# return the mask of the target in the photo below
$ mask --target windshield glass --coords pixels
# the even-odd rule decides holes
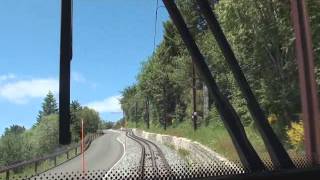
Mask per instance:
[[[291,5],[280,0],[268,1],[249,0],[236,2],[225,0],[202,1],[196,0],[132,0],[128,1],[108,0],[91,1],[85,0],[42,1],[38,0],[0,0],[0,107],[1,111],[0,128],[0,179],[49,178],[60,174],[60,178],[81,177],[104,179],[124,179],[132,177],[155,179],[161,177],[177,177],[220,176],[283,168],[304,167],[309,163],[309,145],[305,138],[307,122],[302,106],[308,102],[304,95],[311,93],[317,98],[320,87],[320,51],[319,2],[311,1],[304,5],[309,14],[310,41],[315,73],[311,76],[312,90],[303,89],[299,55],[294,14],[290,14]],[[314,100],[312,105],[313,109],[319,100]],[[309,134],[307,139],[314,137]]]

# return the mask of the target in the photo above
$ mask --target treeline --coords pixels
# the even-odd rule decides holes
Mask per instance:
[[[218,1],[211,1],[214,11],[252,89],[269,120],[279,136],[286,136],[285,129],[294,121],[299,121],[301,112],[298,79],[298,74],[295,56],[295,39],[290,16],[290,0],[276,0],[272,1],[258,0],[235,1],[229,0],[220,0]],[[163,24],[164,30],[163,40],[152,55],[143,63],[135,84],[124,89],[122,93],[121,105],[127,121],[134,123],[143,123],[146,127],[150,126],[173,127],[182,122],[191,121],[193,111],[192,100],[192,63],[191,58],[172,21],[169,20]],[[209,30],[194,1],[186,0],[176,0],[177,4],[193,36],[205,57],[207,63],[222,92],[229,100],[235,108],[245,126],[254,126],[252,119],[240,90],[213,36]],[[221,124],[219,115],[214,106],[214,102],[201,78],[196,76],[196,100],[199,127],[211,124]],[[312,32],[318,86],[320,90],[320,3],[316,0],[307,0],[308,5]]]
[[[36,124],[29,130],[19,125],[13,125],[8,128],[6,128],[4,133],[0,139],[0,166],[33,158],[52,153],[59,150],[63,146],[59,145],[59,139],[58,141],[59,131],[58,120],[59,120],[57,103],[53,95],[50,91],[45,98],[43,103],[42,108],[39,112]],[[81,121],[83,118],[85,126],[84,127],[85,133],[94,133],[100,128],[106,128],[109,124],[103,121],[102,121],[99,115],[95,110],[81,106],[79,102],[74,101],[70,104],[71,118],[71,122],[72,142],[76,144],[80,139]]]

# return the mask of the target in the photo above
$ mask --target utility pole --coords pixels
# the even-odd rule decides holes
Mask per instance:
[[[135,125],[137,129],[138,118],[137,117],[137,100],[135,103]]]
[[[166,105],[167,102],[166,97],[167,99],[166,88],[165,86],[163,90],[165,99],[164,104],[165,102],[164,111],[163,119],[164,123],[164,130],[166,130],[167,126],[167,103]]]
[[[149,112],[149,100],[147,96],[145,104],[146,117],[146,121],[147,127],[149,130],[150,125]]]
[[[70,121],[70,68],[72,56],[72,0],[62,0],[61,7],[61,22],[60,57],[60,68],[59,91],[59,143],[63,145],[71,144]]]
[[[196,102],[197,104],[196,99],[196,81],[195,66],[193,62],[192,64],[192,87],[193,103],[193,111],[192,116],[194,131],[197,129],[197,109]]]

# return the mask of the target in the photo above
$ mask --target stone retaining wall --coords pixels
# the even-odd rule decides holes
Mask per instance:
[[[173,146],[176,150],[182,149],[189,152],[188,154],[188,158],[191,163],[207,162],[208,163],[216,162],[223,163],[228,163],[229,165],[233,164],[227,159],[221,155],[213,151],[207,147],[199,143],[185,138],[173,136],[159,134],[151,133],[136,129],[133,129],[133,132],[137,135],[143,138],[167,145]]]

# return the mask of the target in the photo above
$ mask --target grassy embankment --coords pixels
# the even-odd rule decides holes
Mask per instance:
[[[231,160],[235,160],[235,161],[239,160],[235,149],[233,145],[230,137],[226,129],[222,126],[215,126],[211,124],[207,126],[201,126],[194,132],[191,122],[185,121],[177,125],[168,127],[166,131],[161,127],[151,123],[149,129],[145,128],[147,127],[141,123],[136,124],[132,122],[128,122],[128,128],[135,128],[142,129],[148,132],[170,135],[180,137],[184,137],[200,143],[210,148],[216,152]],[[268,155],[263,142],[259,134],[255,128],[248,126],[250,127],[245,127],[246,133],[250,141],[257,152],[262,159],[268,159]]]

